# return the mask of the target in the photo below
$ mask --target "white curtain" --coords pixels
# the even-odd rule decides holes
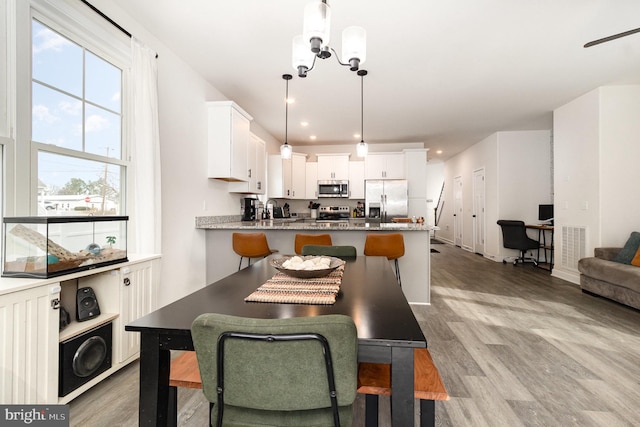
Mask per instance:
[[[129,177],[132,181],[130,188],[134,192],[128,197],[130,206],[130,248],[129,252],[140,254],[161,254],[161,170],[159,136],[157,80],[157,64],[156,53],[132,37],[132,101],[133,113],[132,117],[131,164]]]

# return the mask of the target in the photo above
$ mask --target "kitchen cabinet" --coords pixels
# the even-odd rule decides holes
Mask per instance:
[[[4,404],[35,404],[58,403],[58,344],[59,310],[55,305],[60,299],[60,286],[58,282],[0,295],[0,358],[0,402]]]
[[[246,181],[240,182],[229,182],[229,192],[247,194],[265,194],[266,188],[265,170],[266,164],[266,154],[264,141],[253,134],[250,134],[250,141],[247,152],[247,158]]]
[[[365,161],[353,161],[349,163],[349,183],[350,199],[365,199],[365,188],[364,184],[365,170]]]
[[[317,154],[318,171],[317,178],[319,180],[349,180],[349,156],[348,152],[343,154]]]
[[[317,191],[318,187],[317,185],[318,177],[317,179],[318,162],[306,162],[306,178],[305,176],[306,183],[306,198],[312,200],[317,198]]]
[[[273,198],[302,199],[306,199],[306,154],[296,153],[292,153],[291,159],[284,160],[278,155],[270,155],[268,163],[268,197]]]
[[[405,161],[405,155],[402,153],[368,153],[365,159],[365,179],[405,179],[405,169],[404,165]]]
[[[208,118],[208,177],[232,182],[237,181],[248,181],[247,173],[248,169],[247,164],[248,153],[250,142],[250,122],[253,118],[233,102],[225,101],[223,102],[207,102]]]

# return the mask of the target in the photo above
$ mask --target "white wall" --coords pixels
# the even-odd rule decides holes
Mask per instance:
[[[218,90],[207,82],[169,49],[108,0],[93,0],[94,5],[158,53],[160,144],[161,148],[162,186],[162,268],[158,304],[165,305],[206,285],[206,264],[205,231],[195,229],[195,217],[202,215],[240,215],[240,195],[228,193],[226,182],[207,179],[207,119],[205,102],[227,99]],[[274,150],[278,143],[256,123],[252,123],[251,130],[264,140],[269,150]]]
[[[622,246],[632,231],[640,230],[640,200],[635,193],[635,183],[640,182],[640,169],[637,164],[640,157],[640,125],[638,121],[640,114],[640,86],[610,86],[596,89],[570,102],[554,111],[554,173],[556,207],[554,212],[557,233],[561,232],[562,226],[582,226],[586,228],[586,256],[592,256],[594,247],[607,246]],[[557,261],[553,274],[576,283],[580,282],[578,272],[569,268],[564,268]],[[562,239],[556,240],[556,259],[560,260],[564,251]]]
[[[435,209],[438,203],[444,180],[444,162],[436,162],[428,161],[426,170],[427,178],[426,176],[427,188],[427,215],[425,218],[427,225],[435,225]]]
[[[485,177],[485,232],[484,257],[500,261],[506,256],[514,255],[514,251],[502,248],[501,231],[496,223],[498,219],[520,219],[528,223],[537,222],[538,204],[550,203],[551,174],[550,131],[512,131],[493,134],[446,162],[444,167],[445,187],[445,205],[440,224],[442,230],[438,232],[438,237],[453,243],[453,193],[452,184],[455,177],[461,176],[463,183],[463,248],[473,250],[473,172],[479,169],[484,169]]]

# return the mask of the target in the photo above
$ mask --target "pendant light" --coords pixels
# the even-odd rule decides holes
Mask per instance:
[[[289,82],[292,78],[292,74],[285,74],[281,76],[286,82],[285,109],[285,135],[284,144],[280,148],[281,158],[286,160],[287,159],[291,159],[292,153],[292,147],[288,143],[288,106],[289,102],[288,95],[288,86]]]
[[[363,86],[364,76],[369,73],[365,70],[358,70],[357,74],[361,77],[361,130],[360,137],[361,135],[361,140],[357,145],[356,149],[358,157],[366,157],[368,150],[368,146],[364,139],[364,135],[363,128],[364,130],[363,119]]]

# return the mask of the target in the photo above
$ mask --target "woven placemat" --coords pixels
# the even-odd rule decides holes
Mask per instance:
[[[339,291],[344,270],[344,265],[334,270],[330,275],[320,278],[314,278],[306,279],[294,278],[283,273],[279,272],[244,299],[247,302],[278,303],[307,304],[330,305],[335,303],[336,297]]]

